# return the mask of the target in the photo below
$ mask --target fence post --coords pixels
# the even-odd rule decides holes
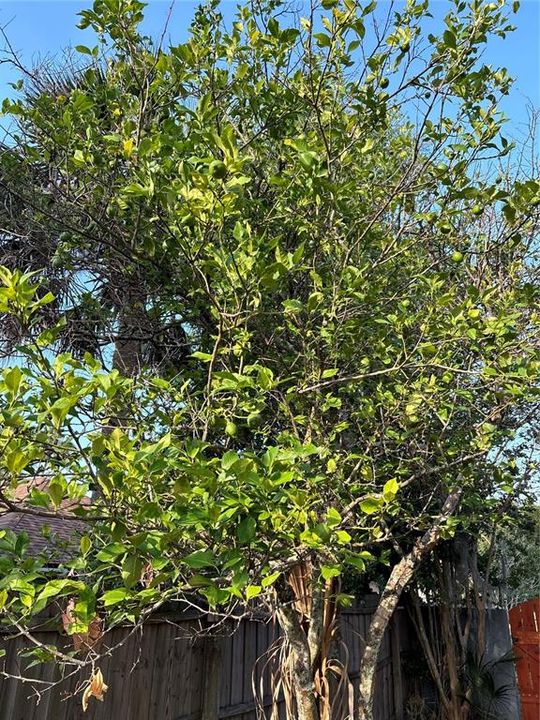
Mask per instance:
[[[396,609],[393,616],[390,633],[391,645],[394,706],[394,714],[395,720],[403,720],[404,703],[403,694],[403,682],[401,670],[401,654],[400,631],[400,624],[399,619],[400,613],[399,609]]]
[[[206,636],[204,640],[204,681],[202,703],[202,713],[201,720],[219,720],[221,680],[222,660],[222,646],[223,642],[222,638],[218,637]]]

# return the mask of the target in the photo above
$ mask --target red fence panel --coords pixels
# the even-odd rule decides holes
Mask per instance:
[[[514,650],[517,657],[517,672],[522,708],[522,720],[538,720],[540,716],[540,597],[521,604],[511,609],[509,614]]]

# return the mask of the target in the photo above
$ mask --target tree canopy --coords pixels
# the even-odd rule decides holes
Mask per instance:
[[[75,511],[88,528],[61,576],[50,577],[42,558],[26,556],[24,540],[4,533],[0,593],[4,620],[27,628],[53,598],[75,598],[71,632],[84,632],[98,614],[106,623],[139,622],[166,600],[204,603],[234,617],[263,602],[278,613],[295,662],[296,713],[300,720],[317,718],[315,630],[307,631],[301,617],[315,625],[318,593],[325,587],[335,601],[347,602],[338,582],[346,571],[368,575],[381,562],[388,566],[388,582],[368,640],[359,717],[371,717],[371,660],[399,594],[436,543],[495,517],[520,492],[532,466],[540,366],[537,259],[540,184],[504,136],[499,101],[512,82],[504,70],[483,64],[481,50],[490,36],[511,32],[507,2],[452,2],[440,32],[428,35],[422,28],[430,3],[411,0],[382,19],[376,4],[326,0],[298,13],[275,1],[241,5],[234,22],[225,27],[216,2],[198,8],[187,42],[171,47],[153,43],[140,30],[144,4],[136,0],[96,0],[80,22],[96,32],[96,47],[77,47],[81,60],[69,80],[28,71],[17,98],[4,101],[15,141],[1,153],[2,227],[0,304],[8,353],[16,345],[23,362],[10,362],[0,382],[1,502],[6,509],[59,517],[63,499],[93,498]],[[299,568],[310,569],[305,589],[312,608],[301,610],[292,578]],[[49,480],[20,503],[12,495],[18,484],[38,475]]]

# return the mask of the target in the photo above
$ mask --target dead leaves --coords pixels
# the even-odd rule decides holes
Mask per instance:
[[[97,667],[93,672],[83,693],[82,700],[82,704],[83,712],[86,712],[88,705],[88,701],[93,696],[96,700],[103,701],[103,697],[108,688],[108,687],[104,682],[103,676],[101,670]]]
[[[89,624],[86,633],[72,633],[72,627],[77,620],[74,613],[75,605],[75,599],[70,599],[62,613],[62,624],[65,632],[72,637],[73,645],[76,652],[88,652],[97,645],[103,636],[103,620],[96,616]]]
[[[62,612],[62,624],[66,633],[71,635],[75,651],[78,652],[82,651],[89,653],[100,641],[103,636],[103,620],[97,616],[88,624],[87,631],[82,633],[72,632],[77,621],[75,610],[76,606],[75,599],[71,598]],[[82,706],[83,712],[86,712],[90,698],[93,697],[97,700],[103,701],[105,693],[108,689],[100,669],[95,668],[92,663],[93,671],[84,689],[82,697]]]

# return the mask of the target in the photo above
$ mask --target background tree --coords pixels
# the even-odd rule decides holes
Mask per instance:
[[[500,529],[495,540],[493,578],[493,584],[500,590],[500,601],[503,606],[512,607],[520,603],[536,597],[540,594],[540,584],[535,569],[538,565],[540,548],[539,540],[540,526],[539,511],[538,506],[533,504],[518,508],[516,515],[509,524]]]
[[[510,32],[506,3],[453,2],[440,34],[425,35],[421,24],[429,3],[412,1],[381,24],[375,6],[344,2],[313,4],[303,19],[277,3],[240,7],[235,23],[225,28],[215,3],[198,10],[187,43],[166,49],[152,47],[140,32],[143,4],[135,0],[97,0],[81,21],[96,31],[99,49],[79,48],[90,64],[81,83],[62,98],[50,87],[3,104],[18,122],[17,146],[3,153],[5,194],[26,207],[34,168],[47,167],[54,212],[40,210],[47,194],[40,182],[28,223],[53,239],[58,266],[71,290],[78,282],[97,314],[94,337],[116,348],[112,372],[92,355],[57,354],[62,324],[44,329],[43,308],[72,312],[18,270],[3,270],[2,307],[26,343],[27,365],[5,371],[2,399],[2,503],[13,509],[12,489],[22,480],[37,474],[50,478],[48,492],[35,490],[24,502],[24,511],[57,514],[63,496],[82,497],[90,486],[100,489],[94,504],[77,511],[91,526],[78,555],[64,566],[78,575],[51,580],[40,569],[40,560],[21,557],[14,541],[1,578],[5,619],[27,630],[32,616],[54,597],[75,596],[73,632],[83,632],[98,611],[108,622],[138,622],[165,600],[187,601],[195,589],[204,602],[233,617],[264,601],[277,615],[283,628],[294,717],[303,720],[321,718],[328,707],[321,649],[342,597],[338,583],[346,567],[368,573],[378,559],[391,565],[367,639],[355,717],[372,718],[374,671],[383,634],[402,592],[438,544],[517,489],[504,454],[513,450],[519,428],[535,418],[539,374],[536,246],[540,184],[522,168],[499,175],[496,164],[511,152],[497,104],[511,83],[505,71],[481,64],[481,48],[490,35]],[[167,376],[155,378],[139,332],[149,317],[152,330],[168,317],[190,350],[170,361]]]

